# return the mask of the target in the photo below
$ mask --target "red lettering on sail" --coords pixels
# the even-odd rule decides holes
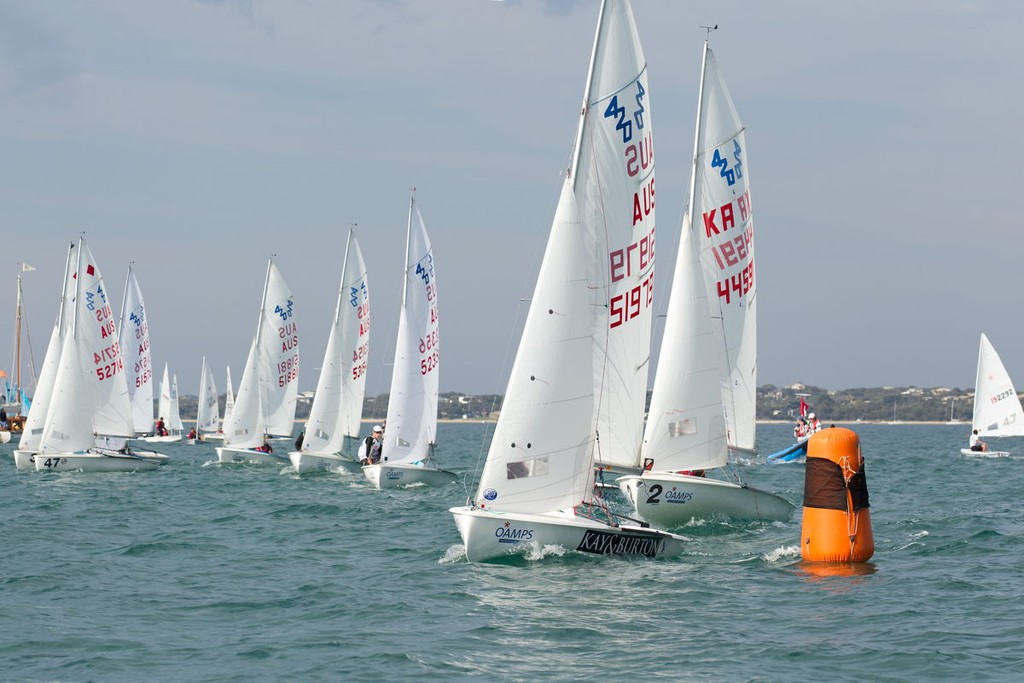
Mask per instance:
[[[655,198],[654,177],[642,186],[641,192],[634,193],[633,204],[633,224],[634,226],[648,216],[654,210],[655,204]]]
[[[643,236],[636,242],[623,249],[618,249],[609,253],[610,276],[612,282],[617,282],[628,276],[641,273],[651,266],[654,260],[655,229],[653,226],[649,233]]]
[[[738,198],[736,202],[740,212],[741,221],[746,222],[751,213],[750,194],[748,189],[742,196]]]
[[[646,170],[648,167],[653,165],[653,143],[652,136],[649,132],[644,138],[637,143],[631,144],[625,148],[624,153],[626,164],[626,171],[629,177],[635,176],[642,170]]]

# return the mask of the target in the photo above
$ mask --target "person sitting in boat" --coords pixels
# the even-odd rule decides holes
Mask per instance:
[[[157,419],[155,430],[157,436],[167,436],[169,433],[165,425],[164,419],[162,416]]]
[[[822,425],[820,421],[813,412],[810,412],[807,417],[808,417],[808,435],[816,433],[822,429]]]
[[[369,464],[376,464],[380,462],[382,458],[383,438],[383,427],[376,427],[373,434],[374,440],[368,451],[367,457]]]
[[[198,438],[196,429],[193,426],[188,434],[187,438],[191,440],[194,440]]]
[[[378,425],[373,427],[371,436],[366,437],[360,447],[358,455],[359,459],[361,465],[366,465],[373,464],[379,460],[382,440],[383,428]],[[371,457],[376,447],[377,460],[372,462]]]
[[[305,430],[302,430],[299,434],[294,443],[295,449],[297,451],[301,451],[304,440]]]
[[[259,446],[253,449],[258,452],[272,453],[273,450],[266,436],[265,435],[263,443]]]
[[[0,407],[0,429],[7,429],[9,425],[8,424],[8,417],[6,412],[4,408]]]
[[[969,447],[971,451],[980,452],[985,452],[989,449],[987,443],[981,440],[978,430],[974,429],[969,439]]]
[[[795,439],[798,441],[805,439],[808,435],[808,426],[805,419],[802,415],[797,421],[793,431]]]

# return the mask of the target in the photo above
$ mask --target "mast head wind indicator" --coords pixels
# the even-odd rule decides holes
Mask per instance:
[[[707,40],[710,34],[710,32],[718,29],[718,25],[717,22],[714,26],[710,26],[702,25],[699,27],[706,30],[706,40]]]

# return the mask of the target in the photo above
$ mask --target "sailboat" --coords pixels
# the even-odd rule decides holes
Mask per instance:
[[[22,273],[36,270],[33,266],[20,262],[16,283],[16,305],[13,361],[10,367],[13,373],[13,378],[0,370],[0,378],[4,378],[4,392],[0,402],[6,414],[6,425],[0,425],[0,443],[8,443],[14,434],[22,433],[31,404],[23,383],[22,372],[22,343],[23,331],[27,331],[27,327],[23,326],[23,304]],[[35,372],[34,362],[30,360],[31,373]]]
[[[167,460],[167,456],[150,451],[132,451],[128,441],[135,433],[124,365],[112,310],[99,268],[83,238],[79,242],[73,274],[65,289],[66,299],[63,312],[67,328],[64,333],[51,394],[34,462],[36,470],[65,471],[129,471],[153,469]]]
[[[893,419],[887,423],[891,425],[904,424],[904,421],[897,418],[898,397],[894,398]]]
[[[239,463],[290,464],[287,453],[273,453],[268,443],[270,437],[290,437],[294,429],[294,417],[296,408],[299,364],[299,339],[294,298],[272,259],[268,265],[257,325],[230,419],[225,422],[224,445],[216,449],[220,463]]]
[[[183,437],[183,424],[180,418],[177,388],[176,375],[171,378],[167,364],[165,362],[161,384],[158,406],[159,426],[162,422],[167,434],[154,433],[143,438],[148,442],[174,442],[181,441]]]
[[[386,488],[411,484],[442,485],[455,482],[455,473],[435,467],[433,455],[436,439],[440,359],[436,277],[432,249],[421,214],[412,195],[410,201],[403,280],[403,294],[381,461],[363,466],[362,470],[368,481],[376,488]]]
[[[955,398],[951,398],[950,405],[950,417],[946,424],[953,425],[957,424],[961,424],[961,420],[955,419],[954,414]]]
[[[220,420],[219,425],[215,432],[204,435],[204,439],[224,439],[224,428],[230,421],[230,417],[234,407],[234,394],[230,366],[226,367],[226,379],[225,402],[223,417]]]
[[[641,381],[634,374],[642,370],[645,394],[646,362],[635,364],[636,349],[649,341],[651,280],[653,276],[653,155],[647,68],[628,0],[602,1],[571,163],[561,191],[528,314],[495,430],[475,495],[462,507],[450,508],[470,561],[486,561],[551,545],[591,554],[657,557],[680,555],[686,538],[617,517],[595,492],[595,464],[599,446],[610,459],[618,450],[622,461],[630,464],[640,451],[628,444],[642,436],[642,403],[637,417],[632,396],[616,398],[620,407],[628,405],[629,422],[616,432],[604,388],[615,382],[621,395]]]
[[[205,355],[202,360],[201,368],[199,393],[197,399],[197,414],[195,432],[197,437],[186,440],[191,444],[208,438],[217,431],[220,423],[219,410],[219,401],[212,369],[207,363]]]
[[[725,323],[729,306],[735,304],[740,312],[752,309],[753,291],[723,291],[718,287],[706,287],[707,263],[700,250],[715,242],[709,216],[719,211],[732,213],[749,226],[752,222],[747,171],[741,177],[720,172],[725,152],[732,161],[724,166],[734,170],[745,165],[745,136],[711,48],[705,41],[694,153],[687,208],[684,219],[642,452],[645,469],[640,475],[627,475],[616,482],[639,514],[654,524],[677,527],[693,518],[721,517],[784,520],[791,516],[794,506],[782,498],[751,487],[706,476],[705,470],[726,467],[729,454],[728,430],[739,423],[735,411],[723,407],[723,398],[731,393],[722,389],[719,350],[721,337],[715,336],[712,321]],[[750,226],[741,232],[742,224],[729,227],[737,231],[736,262],[728,267],[738,272],[747,272],[740,253],[753,262]],[[732,392],[732,404],[744,406],[741,392]],[[719,277],[729,280],[731,271],[723,268]],[[739,434],[752,440],[752,434],[740,428]],[[709,308],[708,298],[714,296],[718,301]],[[695,232],[698,215],[703,218]]]
[[[972,430],[977,430],[980,437],[1001,437],[1024,436],[1024,410],[1008,373],[999,356],[985,334],[981,333],[972,422]],[[1004,457],[1011,454],[1007,451],[973,451],[969,448],[963,448],[960,453],[971,456]]]
[[[360,472],[360,461],[343,452],[347,439],[358,439],[364,399],[370,324],[370,314],[366,268],[354,232],[350,231],[348,236],[337,302],[314,399],[299,450],[289,453],[289,458],[298,473],[344,469],[353,472]]]
[[[67,257],[57,315],[37,383],[31,406],[28,412],[18,448],[14,450],[14,458],[17,470],[35,470],[34,456],[39,450],[46,417],[50,405],[64,338],[70,326],[67,321],[71,319],[69,302],[73,299],[77,260],[76,243],[71,243]]]
[[[148,321],[144,300],[132,265],[129,265],[121,311],[119,338],[122,353],[124,357],[124,367],[131,404],[135,434],[150,434],[153,428],[153,374]]]

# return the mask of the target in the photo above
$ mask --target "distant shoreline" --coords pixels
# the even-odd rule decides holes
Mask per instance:
[[[946,421],[902,421],[895,423],[883,420],[866,420],[862,421],[836,420],[822,423],[828,425],[886,425],[890,426],[911,425],[937,425],[960,426],[970,429],[972,423],[966,422],[950,423]],[[448,418],[436,420],[439,423],[452,424],[456,423],[495,424],[497,419],[485,418],[469,418],[463,419]],[[755,422],[760,425],[775,424],[795,424],[795,420],[760,419]],[[373,424],[382,422],[384,418],[376,419],[368,418],[362,420],[362,424]],[[305,423],[306,419],[295,421],[298,423]]]
[[[865,420],[861,421],[839,420],[834,421],[824,421],[822,425],[885,425],[889,426],[912,425],[937,425],[960,426],[970,429],[972,423],[964,422],[950,423],[946,421],[913,421],[909,420],[905,421],[894,422],[883,420]],[[757,420],[756,424],[795,424],[795,420]]]

